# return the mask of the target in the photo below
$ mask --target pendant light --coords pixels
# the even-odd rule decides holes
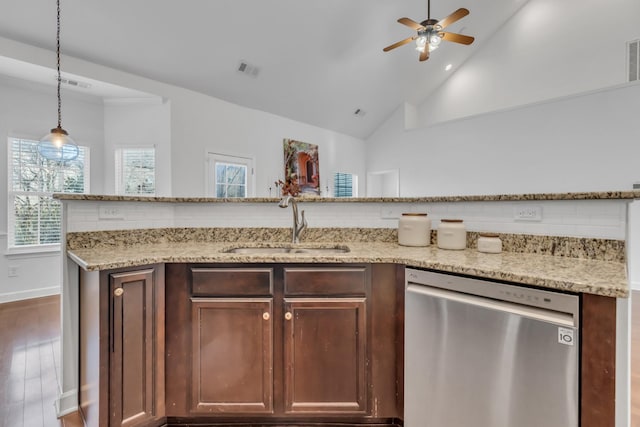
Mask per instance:
[[[57,161],[70,161],[76,159],[79,154],[79,149],[76,143],[69,136],[66,130],[61,127],[61,83],[60,60],[60,0],[57,0],[57,84],[58,120],[57,127],[51,130],[51,132],[40,140],[38,147],[39,154],[47,159]]]

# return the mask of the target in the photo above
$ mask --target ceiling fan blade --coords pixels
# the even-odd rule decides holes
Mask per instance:
[[[406,44],[412,41],[417,37],[415,36],[413,36],[400,41],[393,44],[384,48],[383,51],[386,52]]]
[[[408,18],[404,17],[400,18],[396,21],[411,28],[415,30],[419,30],[424,28],[423,26],[416,22]]]
[[[438,25],[443,29],[462,18],[468,15],[469,14],[469,10],[465,8],[460,8],[445,18],[439,21],[436,25]]]
[[[469,45],[475,40],[474,37],[455,33],[452,33],[442,32],[438,34],[441,35],[443,40],[462,44]]]
[[[420,61],[424,61],[428,59],[429,57],[429,47],[427,46],[424,47],[426,48],[422,51],[421,51],[419,59]]]

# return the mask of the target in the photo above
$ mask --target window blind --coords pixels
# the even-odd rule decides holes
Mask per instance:
[[[336,172],[334,175],[334,197],[353,197],[353,175],[348,173],[342,173]]]
[[[68,162],[58,162],[46,159],[40,156],[37,149],[38,141],[9,138],[9,185],[8,198],[9,210],[8,221],[9,247],[18,247],[57,244],[61,238],[61,203],[52,197],[53,193],[84,193],[89,191],[89,149],[81,146],[78,158]]]
[[[143,148],[138,147],[136,148],[124,148],[116,150],[116,193],[124,195],[155,195],[156,189],[155,158],[155,148],[151,147]]]

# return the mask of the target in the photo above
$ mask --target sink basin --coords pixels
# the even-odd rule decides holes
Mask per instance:
[[[238,247],[225,250],[226,253],[249,254],[314,254],[318,255],[325,254],[336,254],[349,252],[349,248],[345,247]]]

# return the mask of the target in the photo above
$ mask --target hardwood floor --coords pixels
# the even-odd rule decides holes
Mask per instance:
[[[59,297],[55,296],[12,303],[0,304],[0,427],[52,427],[61,426],[70,427],[79,425],[77,415],[71,415],[63,421],[56,420],[54,402],[58,394],[58,381],[57,374],[60,361],[59,345],[60,335],[60,312]]]
[[[59,297],[55,296],[12,303],[0,304],[0,427],[81,427],[81,420],[77,414],[71,414],[63,420],[57,420],[53,403],[57,396],[58,385],[57,368],[60,362],[59,347],[60,334],[59,327]],[[631,427],[640,427],[640,291],[634,291],[632,296],[631,367]]]

